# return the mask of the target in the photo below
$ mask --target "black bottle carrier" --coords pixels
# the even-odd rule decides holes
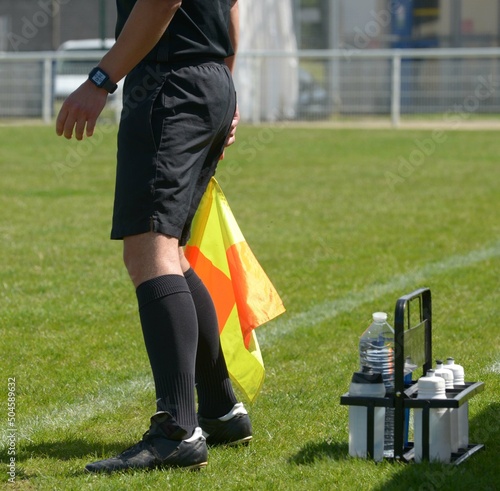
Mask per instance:
[[[394,407],[394,461],[410,462],[414,460],[413,442],[404,443],[405,419],[411,409],[422,408],[422,442],[423,460],[429,460],[429,411],[433,408],[459,408],[475,395],[484,390],[484,384],[480,382],[466,382],[462,385],[446,390],[447,399],[417,399],[418,392],[416,380],[406,385],[404,378],[405,359],[409,356],[414,364],[422,368],[422,376],[432,367],[432,311],[431,292],[429,288],[422,288],[397,299],[394,318],[395,342],[394,393],[381,398],[351,396],[347,393],[341,396],[340,404],[351,406],[362,406],[367,408],[367,453],[371,459],[374,454],[374,407]],[[469,444],[467,448],[460,449],[451,455],[451,464],[458,465],[478,451],[484,448],[484,444]]]

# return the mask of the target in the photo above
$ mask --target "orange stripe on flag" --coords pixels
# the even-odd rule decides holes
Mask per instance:
[[[252,330],[279,315],[285,311],[284,307],[278,294],[245,241],[230,246],[226,251],[238,313],[240,324],[245,346],[249,348]]]
[[[235,298],[233,292],[231,279],[211,263],[197,247],[187,245],[185,251],[186,257],[190,257],[190,262],[197,274],[201,279],[209,291],[213,300],[217,314],[219,325],[219,331],[221,332],[227,321],[235,304]]]

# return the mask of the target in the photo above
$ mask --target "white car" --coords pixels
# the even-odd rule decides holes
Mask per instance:
[[[114,44],[116,40],[107,38],[108,39],[91,39],[66,41],[58,48],[57,52],[70,55],[74,54],[75,58],[66,58],[58,59],[56,65],[56,71],[54,87],[54,97],[57,99],[65,98],[86,80],[91,69],[99,62],[102,57]],[[95,51],[95,58],[78,58],[78,55],[87,54],[93,54]]]

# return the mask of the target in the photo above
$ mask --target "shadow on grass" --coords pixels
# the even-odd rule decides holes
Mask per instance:
[[[319,460],[327,459],[340,460],[345,460],[348,452],[348,447],[347,443],[332,442],[332,441],[327,440],[322,442],[310,442],[304,445],[294,456],[290,457],[289,462],[299,465],[309,465],[314,463]]]
[[[24,464],[30,459],[49,459],[62,462],[77,459],[82,459],[86,460],[82,465],[68,474],[70,476],[78,476],[87,473],[84,469],[85,464],[99,459],[118,454],[131,445],[131,441],[125,442],[116,442],[108,444],[102,443],[93,443],[77,438],[67,438],[69,439],[58,441],[49,441],[34,443],[23,443],[19,445],[16,455],[16,480],[21,481],[29,480],[37,476],[39,472],[30,471],[31,465],[26,468]],[[6,462],[10,461],[6,450],[0,451],[0,462]]]
[[[116,455],[131,445],[130,441],[126,442],[102,443],[94,443],[86,441],[82,439],[69,439],[65,440],[34,443],[29,443],[20,447],[19,452],[19,456],[21,460],[27,458],[49,458],[61,460],[68,460],[82,458],[86,456],[100,458],[104,456]]]
[[[32,459],[48,459],[62,462],[77,459],[84,459],[85,463],[67,474],[69,476],[79,476],[87,473],[84,469],[86,463],[116,455],[120,453],[131,445],[130,441],[125,442],[103,443],[95,443],[76,438],[68,438],[68,439],[57,441],[46,441],[34,443],[24,443],[19,446],[16,458],[17,459],[16,480],[29,480],[37,476],[37,472],[31,472],[23,466],[25,460]],[[6,457],[6,450],[0,453],[0,461],[3,462]]]
[[[391,479],[378,486],[373,488],[373,491],[388,491],[397,490],[416,491],[469,490],[494,491],[499,489],[498,466],[498,455],[500,451],[500,425],[498,417],[500,409],[500,403],[492,403],[470,421],[469,440],[471,444],[484,444],[485,448],[471,456],[459,465],[431,463],[425,462],[417,464],[413,462],[401,465],[399,470]]]

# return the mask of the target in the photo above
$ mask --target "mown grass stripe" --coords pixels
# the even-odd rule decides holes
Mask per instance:
[[[290,334],[299,329],[311,328],[324,321],[332,319],[341,313],[349,311],[392,292],[397,291],[402,295],[421,287],[430,286],[422,284],[432,277],[448,271],[460,268],[464,268],[495,257],[500,256],[500,242],[483,249],[470,251],[468,254],[452,256],[442,261],[429,263],[418,269],[396,276],[390,281],[384,284],[372,284],[359,291],[342,298],[317,304],[307,311],[298,313],[291,316],[285,315],[279,318],[268,328],[259,329],[258,334],[259,341],[263,344],[271,344],[283,336]]]
[[[146,390],[152,390],[153,385],[151,375],[144,374],[139,377],[116,385],[109,385],[103,388],[96,394],[87,394],[81,402],[54,406],[45,412],[27,417],[23,415],[22,422],[20,419],[17,435],[17,441],[26,440],[30,441],[37,432],[53,429],[59,431],[68,429],[99,414],[118,408],[128,401]],[[2,449],[5,448],[6,434],[1,437]]]

